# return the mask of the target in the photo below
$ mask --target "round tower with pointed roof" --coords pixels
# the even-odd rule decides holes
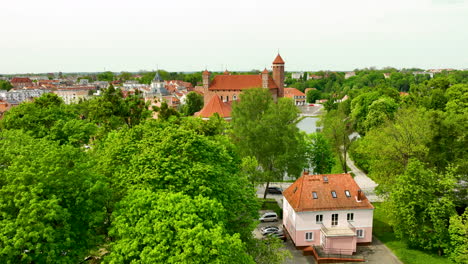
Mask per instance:
[[[203,88],[208,89],[210,84],[210,73],[209,71],[205,69],[206,70],[202,72],[202,76]]]
[[[273,62],[272,69],[273,67],[273,79],[275,83],[278,87],[278,97],[284,97],[284,80],[285,76],[284,71],[284,66],[285,62],[284,61],[281,57],[279,53],[278,54]]]
[[[262,78],[262,88],[268,88],[268,81],[269,73],[267,69],[265,68],[262,72],[261,74]]]

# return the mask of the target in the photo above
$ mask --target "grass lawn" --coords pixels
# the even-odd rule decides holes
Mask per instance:
[[[393,252],[403,263],[408,264],[445,264],[452,263],[449,259],[445,257],[441,257],[436,254],[429,252],[414,249],[410,249],[406,243],[398,239],[393,232],[392,227],[388,223],[388,215],[382,207],[382,203],[372,203],[375,207],[374,216],[373,232],[376,237],[389,248],[393,251]]]

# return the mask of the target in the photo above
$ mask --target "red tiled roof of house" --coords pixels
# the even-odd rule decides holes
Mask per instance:
[[[221,100],[218,95],[215,94],[210,100],[203,108],[201,111],[196,114],[196,116],[207,118],[211,117],[214,113],[218,113],[220,117],[224,118],[232,116],[231,115],[231,113],[232,109],[231,104],[223,102]]]
[[[400,94],[399,92],[400,96],[407,96],[410,94],[406,92],[400,92]]]
[[[278,54],[274,61],[273,60],[273,64],[285,64],[284,60],[283,60],[279,54]]]
[[[309,211],[341,210],[350,209],[372,209],[374,208],[362,191],[360,194],[360,201],[357,199],[360,188],[351,176],[350,174],[309,175],[308,173],[305,173],[288,188],[283,193],[283,195],[296,212]],[[332,191],[336,192],[336,198],[333,198]],[[349,191],[350,197],[347,197],[345,190]],[[314,199],[313,192],[317,194],[317,199]],[[327,176],[328,182],[325,181],[324,176]]]
[[[209,90],[242,90],[251,88],[255,88],[262,87],[262,75],[217,75],[213,80],[210,85]],[[268,88],[273,89],[278,88],[273,79],[269,75],[268,82]]]
[[[291,97],[291,98],[295,96],[307,96],[304,93],[299,90],[295,88],[284,88],[284,96],[287,97]]]
[[[11,79],[11,83],[13,84],[14,83],[30,83],[32,82],[30,78],[15,77]]]

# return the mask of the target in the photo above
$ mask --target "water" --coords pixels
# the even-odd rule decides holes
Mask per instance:
[[[297,126],[298,128],[303,131],[309,134],[310,133],[318,132],[317,131],[317,129],[321,130],[323,128],[318,126],[317,127],[317,123],[320,119],[316,117],[307,117],[303,119],[297,124]]]

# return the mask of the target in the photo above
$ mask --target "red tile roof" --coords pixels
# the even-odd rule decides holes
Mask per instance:
[[[351,176],[350,174],[307,175],[309,173],[305,173],[288,188],[284,191],[283,195],[296,212],[309,211],[324,211],[335,210],[358,209],[372,209],[374,208],[362,191],[360,201],[357,200],[358,192],[360,188]],[[352,197],[347,197],[345,193],[347,189]],[[336,191],[336,198],[332,198],[332,191]],[[313,199],[313,192],[317,193],[317,199]],[[328,179],[328,183],[323,179],[325,175]]]
[[[231,113],[232,109],[231,104],[223,102],[221,100],[218,95],[215,94],[210,100],[203,108],[201,111],[196,114],[196,116],[207,118],[211,117],[214,113],[218,113],[220,117],[224,118],[232,116],[231,115]]]
[[[307,96],[304,93],[295,88],[284,88],[284,96],[287,97],[293,98],[295,96]]]
[[[208,90],[242,90],[251,88],[255,88],[262,87],[262,75],[217,75],[213,80]],[[273,79],[269,75],[268,84],[268,88],[273,89],[278,88]]]
[[[11,83],[13,84],[16,83],[30,83],[32,82],[30,78],[15,77],[11,79]]]
[[[274,61],[273,60],[273,64],[285,64],[284,60],[283,60],[279,54],[278,54]]]

